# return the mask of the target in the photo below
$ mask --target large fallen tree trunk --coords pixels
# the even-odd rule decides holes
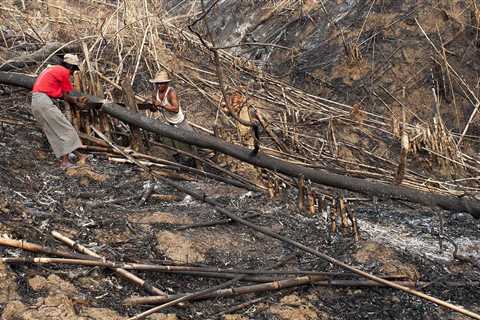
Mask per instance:
[[[465,197],[450,196],[420,191],[415,189],[402,186],[393,185],[332,173],[324,170],[311,168],[290,163],[261,153],[255,154],[248,149],[244,147],[227,143],[215,137],[183,130],[169,125],[163,124],[157,120],[145,117],[141,114],[132,112],[117,104],[111,103],[103,105],[101,110],[127,123],[178,141],[217,151],[248,163],[294,177],[304,176],[304,178],[323,185],[353,191],[372,196],[409,201],[432,207],[437,207],[454,212],[468,212],[476,219],[480,218],[480,201]],[[23,74],[0,72],[0,84],[7,84],[30,88],[33,83],[33,78]],[[92,97],[92,103],[99,103],[99,99]]]
[[[27,89],[31,89],[33,87],[35,79],[34,77],[23,74],[10,72],[4,72],[0,71],[0,84],[10,85],[22,87]]]
[[[468,212],[476,218],[480,218],[480,201],[468,198],[442,195],[424,192],[411,188],[386,184],[353,177],[336,174],[323,170],[310,168],[290,163],[261,153],[253,154],[251,150],[244,147],[227,143],[215,137],[182,130],[162,123],[157,120],[145,117],[138,113],[133,113],[115,104],[105,104],[101,110],[118,119],[146,130],[154,132],[169,138],[204,148],[212,149],[223,153],[245,162],[282,173],[289,176],[296,177],[304,176],[304,178],[320,184],[352,191],[374,196],[404,200],[431,206],[436,206],[454,212]]]

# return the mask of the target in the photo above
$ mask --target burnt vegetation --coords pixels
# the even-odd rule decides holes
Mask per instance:
[[[480,244],[479,236],[480,146],[478,119],[480,88],[480,5],[474,0],[416,1],[376,0],[338,1],[304,0],[257,1],[49,0],[1,1],[0,6],[0,307],[1,319],[453,319],[480,318],[479,292]],[[64,103],[61,109],[79,133],[90,159],[65,171],[57,167],[55,159],[30,110],[30,92],[35,76],[48,65],[59,63],[67,52],[81,56],[83,63],[73,77],[76,94],[86,95],[86,108]],[[149,103],[153,88],[148,81],[159,71],[168,71],[195,134],[165,124]],[[196,146],[188,151],[178,147],[180,143]]]

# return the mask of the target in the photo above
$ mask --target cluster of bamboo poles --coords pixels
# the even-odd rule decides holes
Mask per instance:
[[[356,110],[355,106],[347,105],[307,93],[275,78],[262,71],[252,63],[235,56],[225,51],[219,51],[225,69],[230,71],[232,87],[244,87],[243,94],[262,103],[258,104],[252,103],[254,107],[266,110],[272,117],[270,124],[282,132],[284,141],[295,148],[286,153],[277,147],[270,151],[277,156],[307,165],[329,168],[334,165],[352,175],[374,178],[380,180],[394,181],[399,162],[381,156],[341,139],[339,134],[333,142],[363,155],[363,159],[370,160],[356,163],[338,156],[329,145],[328,133],[317,132],[313,133],[298,129],[308,123],[337,123],[341,126],[350,126],[355,131],[362,133],[369,132],[365,135],[367,140],[369,134],[374,139],[386,141],[389,145],[399,140],[392,127],[390,118],[363,110],[361,120],[352,115]],[[422,190],[443,193],[454,193],[460,191],[474,192],[480,189],[463,184],[459,180],[441,181],[429,178],[416,169],[408,167],[402,184]],[[219,104],[218,82],[214,79],[211,67],[196,68],[197,72],[188,78],[178,75],[185,84],[197,89],[208,101],[215,105]],[[179,29],[172,25],[165,25],[164,33],[169,41],[180,43],[190,50],[179,51],[178,55],[198,56],[199,51],[206,55],[210,54],[195,36],[187,31]],[[424,148],[428,152],[455,167],[460,167],[471,173],[479,173],[477,168],[480,163],[477,159],[458,150],[454,153],[448,148],[446,155]],[[258,83],[262,84],[263,90],[249,90],[248,85],[235,78],[237,73],[247,74]],[[419,127],[404,123],[405,127],[413,138],[417,136]],[[347,165],[357,166],[359,170],[348,170]],[[443,131],[442,134],[450,135],[452,140],[453,133]],[[425,132],[430,126],[425,124]]]
[[[81,253],[75,253],[56,249],[25,241],[6,238],[0,238],[0,246],[6,246],[36,253],[48,254],[57,257],[30,257],[0,258],[1,262],[9,264],[65,265],[107,268],[153,295],[152,297],[130,297],[124,300],[125,305],[150,304],[165,304],[181,299],[198,300],[227,297],[285,289],[305,285],[325,286],[341,288],[346,287],[383,287],[387,285],[371,280],[359,280],[357,274],[346,272],[324,272],[305,270],[297,270],[225,269],[214,267],[202,267],[178,265],[165,265],[142,263],[130,263],[110,261],[75,241],[54,230],[51,236]],[[170,295],[130,272],[135,271],[169,273],[210,278],[219,278],[236,280],[254,284],[233,287],[225,289],[221,288],[207,292],[203,289],[201,294],[189,294],[183,293]],[[413,288],[427,286],[433,283],[410,281],[406,275],[382,275],[376,277],[401,286]],[[479,283],[449,282],[443,284],[452,287],[475,286]],[[292,257],[286,257],[275,266],[279,266]],[[140,319],[144,316],[136,316],[131,319]]]
[[[324,272],[304,270],[275,270],[225,269],[214,267],[202,267],[175,265],[161,265],[155,264],[114,262],[110,261],[75,241],[56,231],[52,231],[52,236],[68,246],[80,252],[76,253],[56,249],[25,241],[6,238],[0,238],[0,246],[6,246],[36,253],[41,253],[63,258],[39,257],[30,257],[0,258],[1,262],[9,264],[65,265],[109,268],[117,274],[155,296],[151,297],[130,297],[123,302],[128,305],[145,304],[155,304],[166,303],[187,296],[187,294],[168,295],[160,289],[135,275],[130,271],[156,272],[212,278],[235,279],[241,277],[241,281],[254,284],[215,290],[207,294],[197,296],[194,300],[228,297],[252,293],[256,293],[295,287],[308,284],[320,286],[343,287],[378,287],[383,285],[373,281],[358,280],[356,274],[345,272]],[[409,281],[405,275],[385,275],[380,277],[408,287],[415,287],[422,283]],[[447,285],[455,287],[472,285],[472,283],[451,282]]]

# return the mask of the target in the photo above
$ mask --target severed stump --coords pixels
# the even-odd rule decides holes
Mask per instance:
[[[129,80],[125,79],[121,84],[123,93],[124,102],[126,106],[130,111],[134,112],[138,112],[138,108],[136,103],[135,96],[134,92]],[[131,137],[131,148],[135,151],[140,152],[144,149],[142,136],[139,128],[131,124],[130,123]]]

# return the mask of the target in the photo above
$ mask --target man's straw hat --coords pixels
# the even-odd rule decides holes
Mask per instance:
[[[65,54],[64,57],[64,62],[69,64],[71,65],[78,66],[76,67],[80,66],[80,61],[77,55],[71,54]]]
[[[171,80],[168,75],[166,71],[161,71],[157,73],[154,78],[149,81],[152,83],[161,83],[170,82]]]

